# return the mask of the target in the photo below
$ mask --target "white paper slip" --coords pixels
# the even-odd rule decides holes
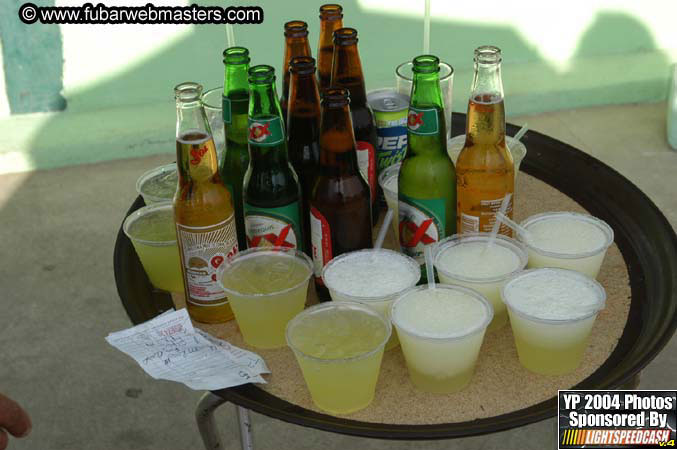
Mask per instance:
[[[166,312],[149,321],[131,328],[109,334],[106,338],[108,343],[131,357],[153,378],[180,382],[195,390],[215,390],[239,385],[251,382],[266,383],[260,374],[270,373],[264,361],[259,355],[236,347],[227,342],[193,327],[186,309]]]

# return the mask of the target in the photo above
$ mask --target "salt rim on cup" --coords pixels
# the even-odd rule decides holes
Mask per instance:
[[[605,235],[606,239],[604,244],[590,251],[578,253],[561,253],[544,250],[531,244],[529,239],[517,230],[520,241],[524,243],[527,248],[541,255],[555,258],[566,259],[578,259],[593,256],[607,250],[614,243],[614,233],[612,228],[603,220],[591,215],[574,212],[560,211],[551,212],[541,213],[531,216],[520,223],[521,226],[528,230],[529,226],[539,221],[551,219],[568,217],[588,223],[596,227]]]

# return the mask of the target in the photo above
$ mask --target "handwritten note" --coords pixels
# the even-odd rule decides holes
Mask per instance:
[[[195,390],[215,390],[239,385],[251,382],[264,383],[261,373],[270,373],[263,359],[256,354],[231,345],[227,342],[194,328],[185,309],[174,311],[168,311],[149,321],[129,329],[111,333],[106,338],[108,343],[131,357],[153,378],[180,382]]]

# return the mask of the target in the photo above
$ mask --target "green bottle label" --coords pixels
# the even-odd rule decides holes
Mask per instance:
[[[408,130],[412,133],[418,135],[434,135],[439,132],[438,111],[434,108],[421,109],[410,106],[408,113]]]
[[[248,248],[266,246],[276,246],[290,248],[298,248],[302,250],[303,244],[300,222],[300,209],[299,202],[296,201],[284,206],[272,208],[262,208],[254,206],[245,202],[244,207],[245,225]]]
[[[232,120],[231,100],[225,95],[222,95],[222,114],[224,123],[229,124],[231,124]]]
[[[284,139],[284,135],[281,118],[277,117],[261,119],[250,118],[248,119],[249,127],[249,134],[248,143],[261,146],[273,146],[281,143]]]
[[[420,264],[424,264],[424,246],[439,241],[444,235],[446,227],[446,198],[412,198],[399,192],[398,198],[399,202],[399,232],[401,249],[403,253],[417,260]]]

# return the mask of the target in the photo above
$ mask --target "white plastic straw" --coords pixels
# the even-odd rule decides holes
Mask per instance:
[[[425,260],[428,286],[429,289],[435,289],[435,281],[434,274],[433,257],[432,252],[434,244],[429,244],[424,247]]]
[[[430,0],[425,0],[424,18],[423,41],[423,54],[429,54],[430,50]]]
[[[486,250],[494,245],[501,223],[497,218],[492,227],[491,234],[485,246],[482,251],[483,254]],[[499,214],[504,215],[507,210],[512,194],[508,192],[503,199],[498,212],[497,215]]]
[[[496,216],[497,221],[504,223],[519,233],[528,241],[532,241],[531,233],[525,228],[512,220],[504,214],[499,212]]]
[[[393,216],[393,210],[389,208],[385,216],[382,224],[375,241],[374,245],[374,249],[380,249],[382,246],[388,229],[391,223]]]
[[[228,48],[235,46],[235,41],[233,28],[232,24],[228,23],[227,25],[226,23],[226,32],[227,42]]]
[[[518,131],[513,137],[514,140],[515,138],[515,142],[519,142],[520,140],[529,129],[528,127],[528,123],[525,123]],[[509,146],[508,147],[510,150]]]

